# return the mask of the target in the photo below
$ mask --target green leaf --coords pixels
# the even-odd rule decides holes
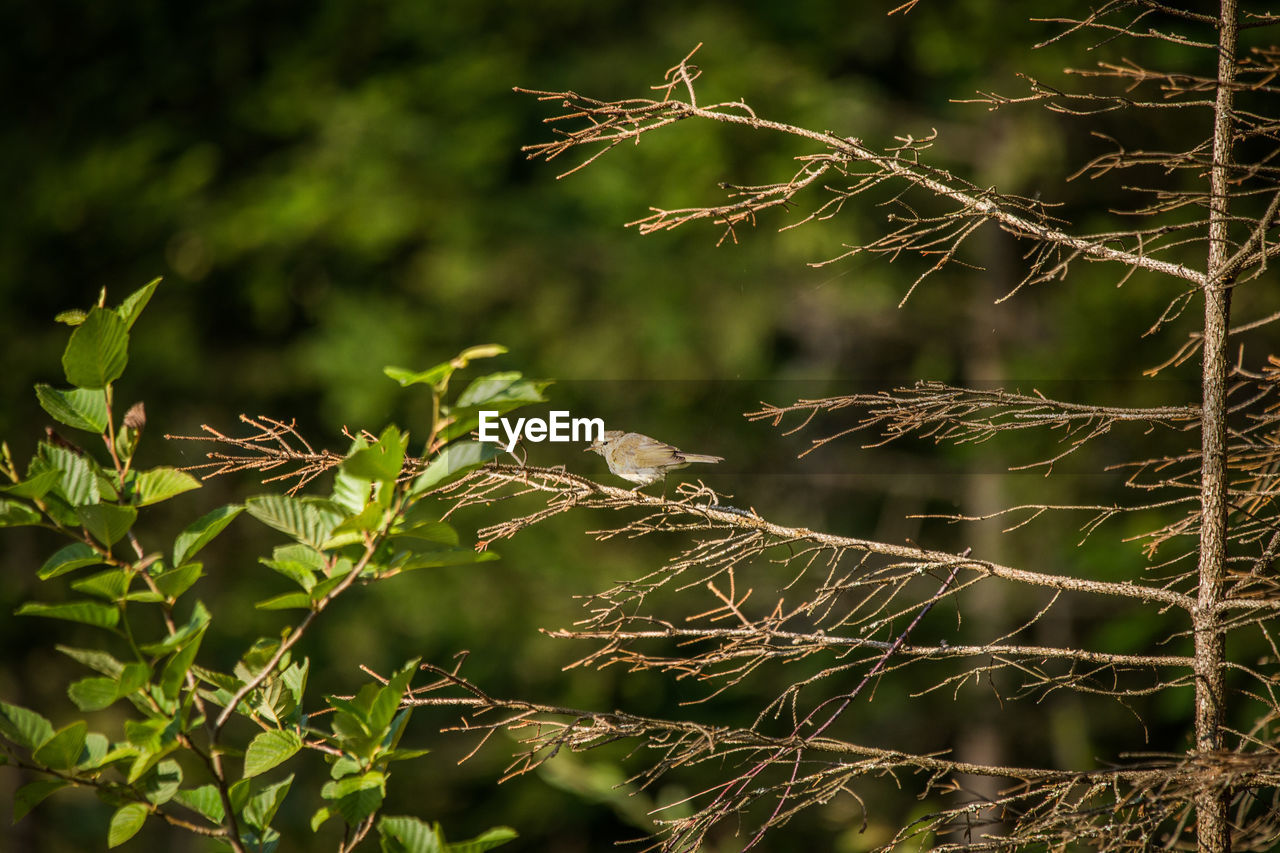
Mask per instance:
[[[39,447],[40,458],[44,465],[61,473],[61,478],[54,491],[59,494],[73,507],[98,504],[101,499],[100,482],[87,457],[69,448],[43,443]]]
[[[82,649],[60,645],[54,647],[59,651],[84,665],[117,680],[124,668],[123,664],[107,652],[94,649]]]
[[[90,459],[90,464],[93,469],[101,501],[118,502],[120,497],[119,491],[115,488],[114,474],[109,474],[97,464],[95,460]],[[131,488],[132,480],[136,477],[136,473],[125,474]]]
[[[331,766],[330,771],[330,775],[331,779],[337,780],[356,773],[360,772],[360,762],[353,757],[345,754],[337,758]]]
[[[489,358],[498,356],[509,352],[508,348],[499,344],[485,344],[470,347],[461,352],[456,360],[462,362],[461,366],[465,367],[473,360],[483,358]]]
[[[444,840],[438,826],[430,824],[410,816],[382,816],[377,823],[377,829],[381,838],[381,846],[383,853],[444,853]]]
[[[79,542],[65,546],[53,554],[41,567],[37,572],[37,576],[42,580],[47,580],[82,567],[103,564],[103,557],[89,545]]]
[[[384,482],[394,482],[400,475],[404,460],[408,439],[408,434],[402,435],[395,425],[390,425],[385,428],[376,444],[356,450],[343,461],[343,468],[350,474],[359,478]]]
[[[451,444],[442,449],[426,468],[415,480],[409,492],[410,495],[418,495],[496,457],[500,449],[494,444],[468,441]]]
[[[386,756],[390,751],[394,751],[406,727],[411,710],[407,708],[397,712],[385,731],[380,744],[380,756]],[[420,754],[426,754],[426,750],[420,750]]]
[[[272,661],[279,649],[282,640],[272,638],[262,637],[255,641],[245,652],[235,670],[237,677],[247,680],[260,672]],[[276,663],[277,667],[288,663],[287,655]]]
[[[241,779],[233,784],[228,791],[228,796],[234,813],[240,813],[248,802],[251,792],[251,787],[252,783],[250,779]]]
[[[410,527],[407,523],[410,519],[406,519],[406,524],[394,531],[397,539],[402,537],[421,541],[439,546],[453,547],[459,545],[459,537],[455,529],[447,523],[438,521],[425,521],[419,522]]]
[[[208,784],[198,788],[177,791],[174,797],[176,801],[198,813],[212,824],[219,825],[223,822],[225,814],[220,795],[215,785]]]
[[[148,684],[151,676],[151,670],[147,664],[140,662],[132,662],[124,666],[119,677],[119,689],[120,695],[126,695]]]
[[[243,816],[246,823],[260,830],[266,829],[283,802],[294,778],[292,774],[285,779],[265,788],[253,796],[245,806],[243,810]]]
[[[250,498],[246,503],[246,510],[260,521],[304,543],[319,549],[329,537],[333,529],[342,520],[343,512],[330,502],[312,498],[295,498],[284,495],[269,494]]]
[[[313,814],[310,820],[310,830],[314,833],[333,815],[327,807],[321,807]]]
[[[380,528],[385,519],[387,510],[377,503],[371,503],[363,510],[348,518],[334,528],[329,539],[323,544],[326,550],[364,541],[363,534]]]
[[[81,759],[76,769],[81,772],[101,766],[110,749],[110,743],[104,734],[89,732],[86,736],[85,747],[81,755]]]
[[[107,707],[115,702],[119,697],[119,683],[115,679],[100,677],[88,677],[72,683],[67,690],[68,695],[76,706],[82,711],[96,711]]]
[[[368,722],[371,732],[381,736],[390,725],[413,676],[417,672],[418,659],[410,661],[389,679],[386,685],[379,688],[370,706]]]
[[[139,785],[147,800],[156,805],[162,805],[175,797],[183,778],[183,774],[180,766],[176,761],[168,760],[161,762],[151,771],[142,778]]]
[[[64,527],[71,528],[78,526],[79,521],[72,508],[55,490],[44,498],[45,503],[44,510],[49,519]]]
[[[14,796],[13,817],[13,823],[18,822],[37,805],[53,793],[65,787],[70,783],[61,779],[41,779],[29,783],[18,789]]]
[[[405,816],[385,816],[379,819],[377,827],[380,835],[383,853],[482,853],[506,843],[518,837],[515,831],[506,826],[495,827],[470,840],[454,843],[446,843],[439,824],[429,824],[416,818]]]
[[[38,524],[42,519],[40,513],[23,503],[7,499],[0,498],[0,527],[7,527],[26,526]]]
[[[54,318],[55,322],[64,324],[70,326],[77,326],[84,322],[87,315],[85,311],[78,309],[72,309],[58,313]]]
[[[345,710],[339,710],[332,717],[331,726],[335,736],[343,748],[362,757],[368,757],[371,753],[377,739],[371,738],[365,725],[360,718]]]
[[[123,599],[133,575],[124,569],[117,568],[103,571],[82,579],[72,582],[71,587],[76,590],[113,602]]]
[[[506,348],[497,344],[487,344],[472,347],[465,350],[452,360],[437,365],[424,371],[416,372],[405,368],[390,366],[384,368],[384,373],[404,386],[416,384],[427,384],[441,390],[453,372],[466,367],[475,359],[492,357],[508,352]]]
[[[182,647],[197,634],[203,631],[210,619],[210,614],[202,602],[197,600],[194,604],[191,615],[186,623],[157,643],[141,645],[140,649],[146,654],[159,655],[168,653]]]
[[[214,538],[237,516],[243,511],[244,507],[237,504],[230,504],[211,511],[184,529],[175,539],[173,558],[173,565],[180,566],[186,562]]]
[[[85,739],[87,732],[87,723],[81,719],[59,730],[36,749],[31,757],[41,765],[53,770],[65,771],[74,768],[79,762],[80,756],[85,744]]]
[[[505,826],[492,828],[472,839],[456,843],[446,843],[439,824],[429,824],[416,818],[407,816],[383,816],[377,824],[383,853],[483,853],[518,837],[515,831]]]
[[[54,735],[52,724],[40,714],[25,708],[0,701],[0,734],[12,742],[26,749],[33,750]]]
[[[312,601],[320,601],[342,583],[345,577],[350,572],[351,568],[347,566],[347,570],[333,575],[317,583],[310,589],[308,593]]]
[[[302,745],[301,739],[293,730],[267,730],[257,735],[251,742],[245,752],[243,776],[247,778],[259,775],[277,766],[297,753]]]
[[[137,757],[131,766],[126,778],[128,783],[132,785],[144,776],[166,756],[177,748],[178,744],[171,737],[161,742],[141,749]]]
[[[105,391],[99,388],[78,388],[67,390],[57,389],[45,384],[36,384],[35,389],[41,407],[54,419],[72,428],[98,434],[106,433],[108,425],[108,413]]]
[[[142,748],[153,748],[159,745],[164,731],[169,726],[169,721],[161,717],[150,717],[142,720],[126,719],[124,725],[124,735],[129,744]]]
[[[141,434],[140,430],[135,428],[122,426],[116,434],[114,441],[114,447],[117,457],[130,463],[138,446]]]
[[[417,384],[425,384],[435,386],[448,377],[458,368],[447,362],[435,366],[425,371],[415,371],[405,368],[393,366],[384,367],[384,374],[405,387]]]
[[[106,737],[91,733],[90,738],[103,737],[104,749],[91,760],[83,763],[78,769],[82,772],[112,768],[123,773],[135,761],[139,751],[136,747],[123,743],[112,746],[104,741]],[[109,795],[110,799],[104,798],[112,806],[124,801],[114,796],[114,792]]]
[[[334,728],[335,734],[351,734],[366,735],[370,733],[368,710],[379,686],[370,684],[363,687],[353,701],[335,696],[325,696],[326,701],[336,710],[334,717]]]
[[[95,306],[82,323],[75,328],[62,357],[64,372],[69,383],[80,388],[101,388],[119,378],[127,365],[129,336],[127,324],[116,312]]]
[[[159,467],[138,473],[136,482],[137,506],[145,506],[162,501],[187,491],[202,487],[200,482],[191,475],[172,467]]]
[[[116,311],[128,330],[134,323],[151,298],[156,288],[162,279],[158,277],[128,296]]]
[[[157,588],[168,599],[176,599],[186,592],[203,574],[203,567],[201,562],[191,562],[171,570],[166,571],[154,577],[154,582]]]
[[[333,489],[331,496],[332,502],[342,507],[350,513],[358,513],[370,502],[372,480],[354,476],[341,465],[336,471]]]
[[[84,528],[99,542],[108,547],[113,545],[125,536],[137,519],[137,511],[136,507],[101,503],[90,506],[76,506],[76,514]]]
[[[547,401],[542,393],[549,383],[545,381],[526,380],[520,372],[510,371],[491,374],[474,379],[458,398],[454,407],[458,408],[479,407],[494,408],[493,404],[503,402],[526,404]]]
[[[501,372],[478,378],[472,382],[449,411],[453,421],[441,434],[446,441],[468,434],[480,425],[480,411],[493,411],[501,415],[530,404],[543,402],[547,399],[543,393],[550,382],[545,380],[527,380],[518,372]]]
[[[15,611],[15,615],[31,615],[77,622],[112,629],[119,621],[119,611],[113,606],[87,600],[55,604],[32,602],[25,603]]]
[[[288,691],[295,707],[301,705],[309,671],[309,660],[305,659],[300,663],[294,663],[280,675],[281,682]]]
[[[307,592],[290,592],[259,601],[255,603],[255,608],[263,610],[311,609],[312,601]]]
[[[375,811],[380,806],[385,794],[385,775],[378,771],[371,771],[364,774],[326,783],[321,792],[324,798],[333,801],[332,809],[342,816],[349,825],[356,825]]]
[[[59,472],[55,470],[45,470],[23,481],[0,488],[0,492],[19,498],[30,499],[40,499],[59,482]]]
[[[518,838],[516,830],[503,826],[491,828],[475,838],[461,842],[446,844],[444,853],[482,853]]]
[[[133,837],[141,828],[145,822],[148,812],[147,805],[135,802],[126,804],[118,809],[111,818],[108,835],[108,847],[113,849]]]
[[[212,685],[227,698],[241,687],[244,682],[235,676],[198,666],[193,666],[192,671],[204,682]]]
[[[168,700],[175,700],[179,694],[182,684],[197,654],[203,635],[203,629],[195,634],[194,638],[175,653],[166,664],[161,674],[160,683],[162,693]]]
[[[321,552],[310,546],[298,544],[290,544],[275,547],[271,559],[261,559],[262,563],[297,583],[305,589],[310,590],[315,584],[315,576],[327,569],[327,561]]]

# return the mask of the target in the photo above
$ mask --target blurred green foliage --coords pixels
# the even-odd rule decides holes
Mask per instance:
[[[762,400],[785,403],[821,385],[829,393],[928,378],[1006,383],[1072,393],[1185,401],[1191,369],[1139,388],[1139,371],[1162,360],[1187,327],[1185,318],[1157,339],[1140,337],[1171,294],[1139,275],[1117,292],[1111,271],[1078,267],[1068,288],[1056,282],[993,305],[1018,280],[1020,246],[999,234],[973,243],[965,260],[925,283],[902,310],[895,306],[930,260],[864,257],[812,268],[883,227],[891,190],[851,206],[838,218],[775,234],[807,211],[777,213],[717,248],[718,230],[700,226],[643,238],[623,226],[649,209],[718,201],[717,182],[762,183],[789,177],[803,148],[778,138],[686,122],[556,182],[557,169],[526,161],[518,147],[547,138],[553,108],[511,90],[570,88],[600,97],[640,96],[698,42],[704,99],[745,99],[762,115],[890,146],[897,135],[940,133],[933,160],[980,185],[1062,201],[1061,216],[1091,228],[1129,197],[1113,183],[1064,178],[1105,146],[1089,132],[1127,130],[1119,116],[1080,119],[955,102],[981,90],[1023,94],[1018,72],[1059,80],[1061,69],[1104,57],[1079,40],[1031,51],[1053,28],[990,0],[921,3],[909,15],[884,15],[896,2],[858,6],[827,0],[679,3],[426,3],[409,0],[176,4],[125,0],[105,6],[10,3],[1,10],[0,82],[9,117],[0,127],[0,173],[9,196],[0,217],[0,433],[18,448],[34,444],[45,423],[30,386],[56,380],[62,333],[48,319],[107,286],[119,295],[160,274],[166,280],[133,336],[131,368],[120,393],[145,399],[154,429],[192,435],[203,422],[231,432],[239,412],[293,418],[318,446],[342,447],[340,428],[424,423],[426,398],[383,377],[385,364],[426,365],[479,341],[502,341],[525,373],[555,379],[553,402],[729,460],[714,484],[786,522],[963,548],[968,531],[904,517],[960,505],[969,482],[1037,449],[1004,445],[981,456],[915,444],[870,454],[851,441],[808,469],[790,467],[806,441],[736,417]],[[503,561],[368,591],[359,607],[345,602],[309,649],[358,685],[360,662],[384,671],[413,656],[441,662],[469,648],[468,675],[496,693],[681,717],[697,686],[563,668],[576,654],[535,633],[577,619],[576,595],[651,566],[664,554],[655,543],[593,543],[578,533],[601,522],[585,517],[530,531],[502,548]],[[607,807],[590,765],[576,779],[521,779],[493,789],[505,749],[494,745],[455,771],[420,780],[414,802],[463,836],[500,820],[521,832],[511,850],[582,851],[635,834],[633,810]],[[931,710],[881,693],[858,719],[882,743],[922,737],[942,749],[965,729],[972,706],[940,696]],[[852,851],[916,806],[889,787],[869,797],[874,825],[863,837],[848,803],[796,822],[783,850],[809,841]],[[1025,715],[1027,731],[1055,730],[1054,748],[1087,760],[1135,734],[1132,720],[1113,707],[1084,721],[1057,706]],[[64,664],[44,656],[41,629],[4,621],[0,694],[54,701],[40,674]],[[1075,549],[1079,531],[1009,535],[1001,546],[1051,572],[1085,559],[1130,572],[1136,546]],[[1115,496],[1116,484],[1088,457],[1048,482],[1031,472],[1001,479],[1009,503],[1033,495]],[[14,849],[69,850],[87,843],[73,802],[12,829]],[[22,600],[44,542],[9,543],[0,601]],[[211,606],[240,585],[261,583],[239,551],[220,543]],[[594,459],[541,447],[536,461],[607,476]],[[193,464],[203,451],[186,442],[150,449],[152,463]],[[244,495],[247,483],[221,480],[198,494],[212,506]],[[253,636],[278,627],[266,614],[244,611],[229,628]],[[1120,623],[1109,646],[1140,645],[1152,627]],[[1119,460],[1148,440],[1133,434],[1106,451]],[[786,673],[760,680],[758,695],[774,693]],[[461,738],[442,742],[439,755],[469,750]],[[1078,614],[1084,634],[1099,614]],[[734,703],[710,709],[732,719]]]

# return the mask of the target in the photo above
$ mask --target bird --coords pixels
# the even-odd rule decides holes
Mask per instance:
[[[692,463],[717,463],[723,461],[722,457],[703,454],[686,453],[669,444],[639,433],[611,430],[603,432],[603,437],[593,441],[584,451],[596,452],[604,457],[611,473],[630,482],[638,484],[632,492],[665,478],[668,471],[683,468]]]

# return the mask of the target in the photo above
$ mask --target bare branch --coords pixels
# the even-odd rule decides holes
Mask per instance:
[[[1173,429],[1177,424],[1196,425],[1200,411],[1191,405],[1150,408],[1111,407],[1051,400],[1038,392],[1029,395],[1009,391],[959,388],[935,381],[922,381],[909,388],[812,400],[804,399],[785,405],[763,404],[763,408],[745,415],[750,420],[768,420],[777,428],[788,414],[804,415],[801,423],[785,431],[788,436],[809,425],[817,414],[850,408],[867,410],[856,425],[813,441],[805,454],[856,431],[877,429],[884,439],[867,446],[877,446],[912,434],[941,443],[968,444],[985,442],[1003,432],[1045,427],[1062,431],[1058,441],[1068,443],[1066,450],[1050,459],[1019,468],[1049,466],[1081,447],[1088,441],[1105,434],[1117,423],[1132,422]]]
[[[570,120],[582,126],[575,130],[557,130],[558,139],[523,147],[529,157],[551,160],[578,146],[605,145],[592,159],[608,148],[687,118],[701,118],[790,136],[820,145],[822,151],[802,158],[806,165],[787,183],[732,190],[736,201],[729,205],[671,211],[660,210],[636,223],[646,232],[674,227],[701,218],[724,225],[728,234],[766,208],[788,204],[794,196],[829,171],[855,178],[855,183],[845,188],[828,187],[834,199],[812,216],[828,216],[846,199],[892,178],[954,203],[957,209],[939,219],[912,217],[888,238],[852,250],[894,254],[905,251],[938,257],[939,265],[951,260],[976,223],[991,221],[1011,234],[1094,259],[1112,261],[1202,284],[1204,275],[1180,264],[1152,258],[1149,252],[1117,248],[1112,244],[1120,235],[1074,236],[1049,223],[1041,205],[979,188],[920,162],[921,145],[910,139],[884,153],[875,152],[856,139],[761,118],[742,103],[698,106],[693,84],[700,72],[686,60],[668,72],[663,100],[635,99],[602,102],[571,91],[552,92],[517,89],[546,101],[561,101],[567,112],[546,121],[559,125]],[[675,88],[682,85],[690,98],[684,102],[671,98]]]
[[[915,547],[818,532],[771,523],[755,513],[712,503],[713,493],[696,489],[680,500],[654,497],[628,490],[598,484],[560,470],[490,464],[451,485],[449,491],[456,492],[459,506],[483,504],[499,499],[499,490],[510,485],[518,494],[549,494],[548,508],[481,530],[479,535],[486,543],[509,537],[532,524],[575,507],[593,507],[617,510],[633,507],[646,508],[653,514],[623,529],[632,533],[662,529],[709,530],[731,530],[767,536],[775,543],[811,543],[836,552],[850,551],[896,559],[908,566],[924,570],[949,568],[957,565],[982,574],[1030,585],[1166,604],[1185,609],[1192,607],[1193,598],[1170,590],[1128,582],[1107,582],[1042,573]]]

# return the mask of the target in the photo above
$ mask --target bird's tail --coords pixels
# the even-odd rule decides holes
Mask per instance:
[[[722,457],[710,455],[686,453],[681,452],[680,456],[683,461],[693,463],[717,463],[723,461]]]

